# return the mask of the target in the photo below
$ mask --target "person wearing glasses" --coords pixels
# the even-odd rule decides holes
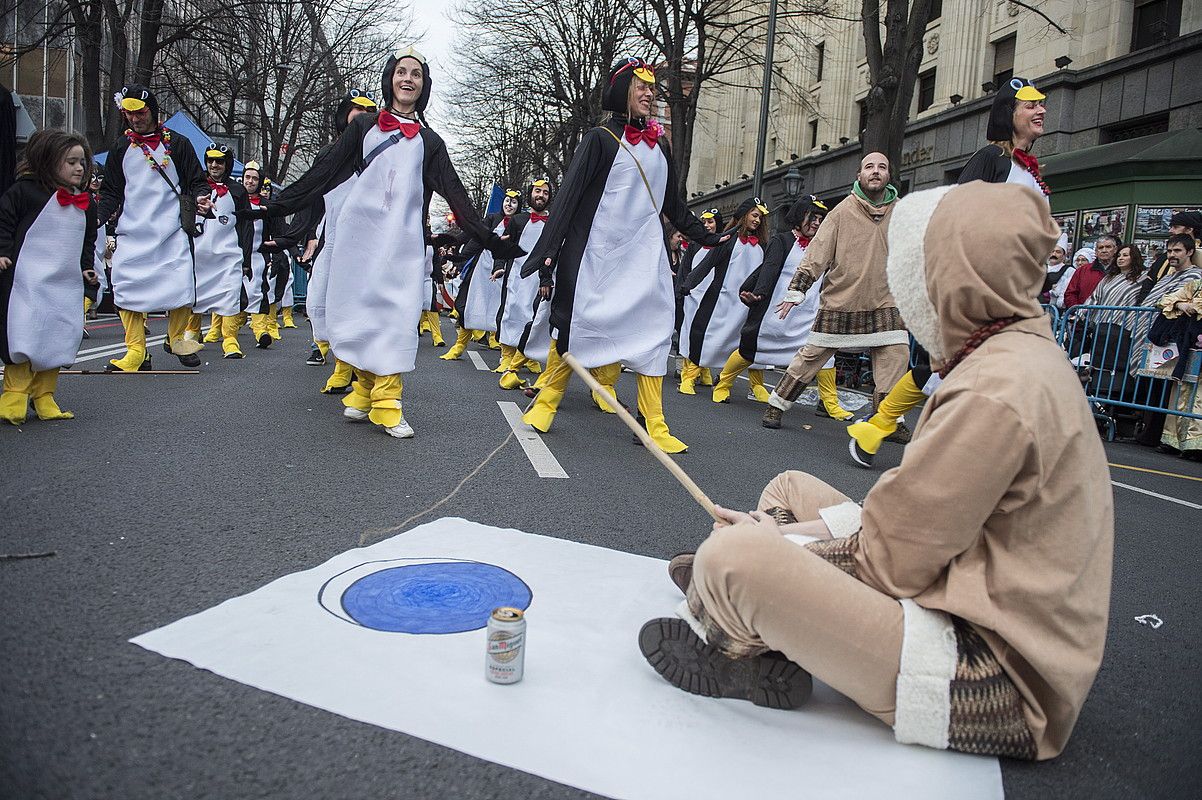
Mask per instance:
[[[1027,187],[1046,200],[1051,191],[1041,177],[1038,159],[1029,152],[1044,130],[1047,97],[1026,79],[1015,77],[1000,88],[994,97],[986,132],[989,142],[970,157],[957,181],[961,184],[979,180],[991,183],[1012,183]],[[850,453],[853,462],[869,469],[884,440],[907,444],[911,434],[902,422],[904,414],[920,405],[939,385],[939,377],[933,374],[928,353],[920,347],[916,351],[914,365],[888,392],[869,419],[856,422],[848,427]]]
[[[402,374],[414,370],[429,262],[426,254],[430,198],[435,191],[446,200],[460,227],[482,243],[498,258],[512,258],[526,254],[515,244],[501,239],[483,224],[451,162],[443,139],[426,125],[425,114],[433,82],[427,60],[413,48],[403,48],[389,55],[382,74],[382,111],[358,115],[330,150],[282,192],[267,209],[272,216],[284,216],[301,211],[344,181],[349,169],[359,173],[348,188],[335,222],[341,233],[326,248],[330,258],[326,296],[326,325],[331,351],[355,370],[356,378],[351,393],[343,397],[344,417],[353,422],[371,422],[393,438],[412,438],[415,432],[402,415]]]
[[[188,231],[184,231],[180,196],[196,198],[196,213],[204,215],[210,212],[209,188],[195,151],[187,138],[161,125],[157,97],[144,86],[130,83],[116,98],[126,127],[109,150],[100,196],[98,219],[105,223],[110,237],[112,288],[125,333],[126,355],[110,361],[105,370],[130,372],[151,367],[146,347],[146,316],[153,312],[168,311],[168,336],[166,347],[184,366],[197,367],[201,363],[196,353],[204,346],[198,341],[185,338],[196,294],[193,253]]]
[[[243,291],[243,278],[251,274],[254,223],[247,215],[251,205],[247,193],[241,182],[231,178],[234,157],[228,146],[210,143],[205,151],[206,177],[210,192],[211,211],[201,219],[195,243],[196,280],[197,296],[192,315],[213,314],[210,330],[214,342],[220,337],[224,358],[239,359],[243,357],[237,338],[241,314],[246,310],[246,297]]]

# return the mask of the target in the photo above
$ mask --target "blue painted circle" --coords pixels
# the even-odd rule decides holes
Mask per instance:
[[[509,571],[493,565],[476,562],[437,562],[387,568],[358,579],[345,590],[341,599],[343,610],[358,624],[379,631],[418,634],[449,634],[483,629],[493,609],[505,606],[527,609],[532,599],[532,592],[525,582]]]

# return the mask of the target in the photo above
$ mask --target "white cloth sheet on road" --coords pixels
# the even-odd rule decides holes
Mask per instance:
[[[658,559],[446,517],[368,547],[349,550],[312,569],[284,576],[252,592],[132,639],[139,646],[245,684],[360,721],[416,736],[496,763],[610,797],[649,800],[673,798],[786,797],[861,798],[867,797],[1002,798],[998,760],[898,744],[887,727],[817,681],[812,699],[799,711],[770,710],[741,701],[703,698],[674,689],[646,664],[637,647],[637,632],[648,618],[671,615],[681,598]],[[479,562],[508,570],[531,589],[524,680],[514,685],[496,685],[485,680],[485,630],[436,635],[382,632],[353,622],[335,601],[357,579],[395,564]]]

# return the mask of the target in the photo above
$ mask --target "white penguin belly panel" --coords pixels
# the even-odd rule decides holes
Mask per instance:
[[[697,321],[697,314],[701,300],[712,285],[714,278],[714,274],[712,270],[684,298],[682,323],[679,340],[679,351],[687,357],[700,354],[690,354],[690,349],[693,338],[692,332],[694,325]],[[696,268],[707,252],[708,250],[698,253],[693,267]]]
[[[806,250],[796,245],[788,256],[775,286],[759,330],[755,366],[786,367],[793,357],[807,342],[820,305],[820,297],[823,279],[819,278],[807,292],[803,302],[794,308],[783,321],[774,310],[782,302],[792,277]]]
[[[264,221],[258,220],[253,223],[254,231],[252,238],[251,257],[251,275],[244,278],[243,283],[247,297],[247,304],[246,311],[251,314],[264,312],[265,286],[265,279],[267,264],[265,256],[259,252],[263,239]]]
[[[498,280],[493,282],[491,275],[494,269],[494,259],[491,253],[485,249],[477,257],[468,287],[468,296],[465,302],[463,326],[469,330],[482,330],[492,332],[497,330],[497,314],[500,308],[502,283]],[[502,236],[506,229],[503,222],[495,227],[493,232]]]
[[[763,250],[757,246],[736,241],[706,327],[702,349],[696,363],[706,368],[721,368],[738,345],[740,334],[749,311],[739,298],[739,290],[744,281],[763,262]]]
[[[214,194],[210,196],[214,204],[214,218],[204,220],[203,233],[195,239],[196,300],[193,306],[194,313],[215,313],[225,316],[236,315],[240,310],[243,274],[242,269],[243,253],[238,240],[237,222],[233,198],[229,193],[219,197]]]
[[[661,149],[640,144],[632,148],[620,147],[614,161],[582,256],[573,300],[568,349],[588,368],[621,362],[639,374],[660,376],[666,373],[675,313],[671,273],[658,209],[662,209],[667,179],[667,163]],[[630,150],[637,153],[651,191],[646,186]]]
[[[72,205],[61,206],[53,194],[27,232],[13,268],[13,282],[7,310],[8,354],[18,363],[29,361],[35,371],[70,366],[75,360],[83,332],[82,289],[80,257],[86,223],[84,213]]]
[[[344,182],[326,193],[324,197],[325,214],[319,239],[324,238],[322,249],[314,260],[307,291],[306,304],[306,311],[311,323],[314,338],[319,341],[327,341],[326,320],[327,294],[329,262],[336,238],[338,216],[357,176],[352,176]]]
[[[139,148],[131,147],[124,151],[123,164],[126,182],[123,206],[117,229],[117,248],[112,257],[111,270],[115,304],[122,309],[139,312],[156,312],[191,306],[195,299],[195,280],[192,254],[188,238],[179,225],[179,199],[163,179],[152,167]],[[178,176],[172,161],[164,169],[178,188]],[[161,164],[165,153],[161,145],[152,152]]]
[[[537,272],[526,278],[521,277],[521,270],[527,260],[524,256],[514,260],[506,280],[505,306],[502,313],[499,328],[498,337],[503,344],[517,347],[534,315],[534,304],[539,291],[540,278]],[[519,241],[519,246],[528,253],[532,250],[543,230],[545,223],[529,221],[526,225]]]
[[[338,216],[339,233],[331,254],[326,299],[326,320],[329,343],[336,356],[354,366],[382,376],[413,370],[417,346],[417,329],[422,309],[423,273],[425,269],[425,245],[422,219],[423,190],[422,173],[424,150],[422,136],[400,140],[381,153],[357,179]],[[377,129],[370,130],[364,140],[363,151],[366,155],[387,137]]]

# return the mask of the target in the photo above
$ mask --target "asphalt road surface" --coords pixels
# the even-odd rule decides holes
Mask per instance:
[[[0,479],[0,553],[56,552],[52,557],[0,561],[0,798],[492,798],[580,798],[589,794],[404,735],[366,725],[240,684],[130,645],[128,639],[317,564],[357,544],[362,532],[391,526],[438,501],[511,432],[497,401],[526,404],[520,393],[502,391],[470,358],[446,364],[424,337],[416,372],[407,375],[403,402],[417,438],[394,441],[375,428],[344,422],[338,400],[318,393],[329,368],[306,366],[307,323],[267,351],[253,349],[244,331],[246,359],[228,362],[209,344],[200,375],[62,376],[57,398],[76,420],[0,428],[3,475]],[[1202,796],[1202,652],[1202,569],[1202,466],[1126,444],[1109,445],[1116,509],[1116,550],[1109,636],[1102,669],[1065,753],[1049,764],[1001,763],[1010,798],[1158,798]],[[540,478],[518,442],[512,441],[438,513],[662,558],[696,547],[710,527],[707,517],[611,416],[593,411],[580,384],[574,381],[551,433],[541,437],[569,479]],[[679,462],[718,503],[750,508],[767,480],[783,469],[806,469],[861,500],[879,474],[858,468],[847,458],[843,426],[798,407],[777,432],[758,426],[762,407],[744,399],[745,382],[729,405],[715,407],[706,394],[681,397],[668,382],[665,400],[671,430],[692,446]],[[77,368],[101,369],[122,335],[114,319],[94,323]],[[887,444],[877,460],[882,469],[898,464],[902,448]],[[155,368],[179,366],[154,343]],[[632,404],[635,381],[626,375],[618,390]],[[1156,629],[1134,619],[1149,613],[1163,621]],[[165,319],[153,319],[152,335],[165,333]],[[491,367],[498,354],[476,349]]]

